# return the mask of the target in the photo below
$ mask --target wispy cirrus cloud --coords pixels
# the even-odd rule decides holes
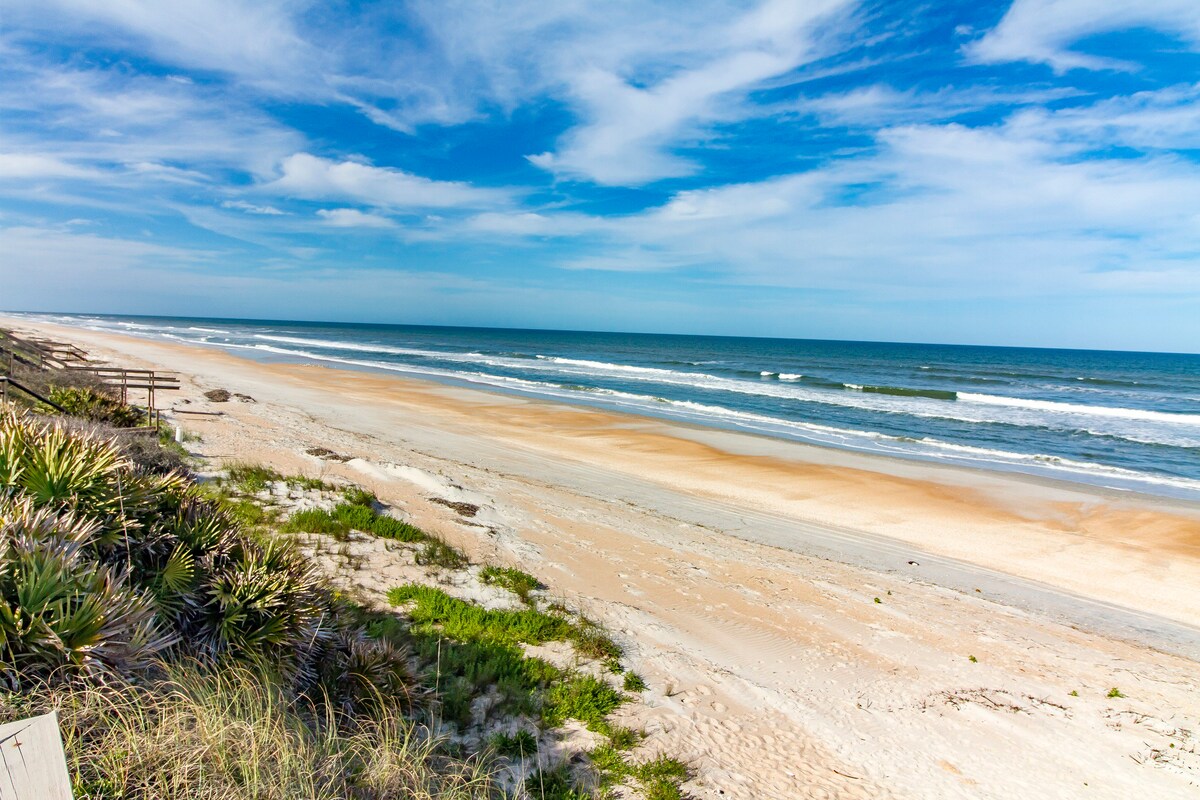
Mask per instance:
[[[1200,246],[1200,165],[1169,153],[1081,158],[1083,151],[1108,150],[1160,127],[1164,108],[1188,108],[1187,91],[1170,89],[1161,97],[1114,105],[1109,101],[1052,112],[1016,111],[1000,124],[982,127],[929,123],[895,126],[878,130],[873,152],[763,181],[681,191],[661,205],[623,217],[586,217],[554,213],[476,217],[473,227],[490,235],[590,237],[593,252],[560,263],[563,268],[624,272],[701,271],[722,283],[854,292],[860,297],[885,298],[928,296],[967,298],[1062,295],[1111,292],[1160,293],[1173,284],[1180,292],[1200,292],[1200,273],[1188,265]],[[1172,134],[1187,127],[1168,113]]]
[[[272,206],[255,204],[240,200],[229,200],[221,203],[222,208],[233,209],[243,211],[249,214],[268,216],[280,216],[288,213]]]
[[[231,97],[218,88],[183,82],[167,76],[131,72],[120,64],[106,67],[65,64],[10,43],[0,64],[0,131],[8,149],[38,153],[114,179],[121,174],[138,173],[151,177],[195,180],[224,171],[235,170],[266,175],[282,157],[303,148],[306,137],[243,101]]]
[[[339,208],[335,209],[318,209],[316,214],[323,219],[330,227],[347,228],[365,228],[388,229],[397,227],[395,221],[381,215],[363,212],[356,209],[346,208]]]
[[[379,207],[396,208],[419,208],[489,207],[505,203],[509,196],[506,191],[475,187],[463,182],[433,180],[392,168],[374,166],[360,161],[338,161],[303,153],[297,153],[282,159],[280,177],[262,186],[261,191],[285,196],[309,199],[342,199]]]
[[[1134,3],[1117,0],[1015,0],[998,25],[980,39],[964,48],[968,57],[979,63],[996,63],[1023,61],[1046,64],[1059,72],[1074,69],[1130,69],[1137,66],[1134,60],[1090,54],[1072,47],[1089,36],[1106,32],[1145,28],[1154,29],[1178,38],[1193,49],[1200,49],[1200,5],[1190,0],[1144,0]]]
[[[13,153],[0,153],[0,177],[11,179],[46,178],[61,178],[84,179],[99,177],[101,173],[68,162],[55,156],[36,153]]]
[[[231,74],[246,82],[261,84],[275,93],[292,87],[311,85],[311,76],[320,72],[323,56],[300,31],[297,22],[308,4],[277,0],[175,0],[167,4],[148,0],[8,0],[5,11],[11,25],[52,32],[57,36],[103,41],[125,48],[132,36],[146,52],[165,63]]]
[[[721,45],[686,59],[697,63],[668,70],[659,78],[648,81],[641,75],[588,67],[568,78],[570,100],[579,106],[583,122],[566,133],[556,151],[529,156],[532,163],[563,176],[584,178],[605,185],[638,185],[662,178],[691,175],[703,166],[673,151],[679,144],[697,143],[706,137],[706,127],[716,122],[729,122],[756,115],[745,103],[746,95],[767,80],[778,77],[823,54],[817,32],[836,13],[845,11],[849,3],[838,0],[802,4],[770,1],[730,24]]]

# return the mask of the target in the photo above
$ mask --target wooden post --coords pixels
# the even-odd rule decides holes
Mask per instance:
[[[0,726],[0,800],[73,800],[73,796],[56,711],[47,714]]]

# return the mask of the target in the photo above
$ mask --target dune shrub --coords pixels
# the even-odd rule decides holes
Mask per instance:
[[[216,661],[225,658],[269,663],[299,691],[323,692],[347,707],[359,705],[374,692],[407,696],[403,653],[339,619],[334,597],[304,557],[287,540],[250,535],[215,502],[203,496],[183,473],[155,474],[136,469],[111,440],[34,420],[9,409],[0,411],[0,542],[5,557],[0,577],[0,646],[11,674],[41,676],[53,673],[130,677],[167,649]]]
[[[11,690],[49,677],[57,671],[70,668],[99,681],[145,669],[156,655],[176,641],[157,621],[152,596],[129,586],[124,574],[115,567],[97,564],[88,549],[99,528],[96,523],[34,507],[30,500],[9,498],[0,498],[0,673]]]
[[[69,415],[95,422],[106,423],[118,428],[129,428],[141,425],[146,421],[146,414],[140,409],[121,402],[101,389],[87,386],[54,386],[49,390],[48,399],[62,408]]]

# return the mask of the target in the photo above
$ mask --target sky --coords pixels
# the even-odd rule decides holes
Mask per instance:
[[[667,2],[176,0],[0,0],[0,309],[607,330],[1200,352],[1200,2],[1193,0],[1020,0],[1000,2],[801,0]]]

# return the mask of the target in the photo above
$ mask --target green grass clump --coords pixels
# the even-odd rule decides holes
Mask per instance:
[[[602,787],[609,787],[616,783],[628,783],[635,780],[640,786],[643,796],[649,800],[682,800],[683,796],[680,784],[690,776],[686,765],[676,759],[664,756],[640,763],[633,762],[614,745],[608,744],[595,749],[589,754],[593,764],[601,774]]]
[[[557,726],[567,719],[577,719],[596,732],[605,733],[610,729],[604,718],[623,702],[624,698],[607,684],[591,675],[574,675],[551,687],[546,697],[542,712],[543,719],[551,726]]]
[[[257,494],[267,489],[268,484],[283,480],[283,476],[277,471],[264,465],[245,462],[237,462],[227,466],[226,471],[229,481],[233,483],[237,489],[246,494]]]
[[[408,543],[414,543],[428,540],[429,536],[418,528],[408,523],[388,516],[378,515],[372,523],[370,528],[370,532],[380,537]]]
[[[368,508],[373,508],[378,501],[377,497],[374,493],[357,486],[352,486],[347,488],[343,492],[344,502],[350,505],[364,506]]]
[[[526,657],[519,647],[485,641],[455,641],[428,630],[412,629],[409,634],[413,649],[421,663],[427,665],[422,674],[424,686],[436,694],[436,702],[441,720],[465,726],[472,722],[472,701],[494,686],[499,698],[496,711],[512,715],[537,715],[542,694],[554,682],[560,680],[563,672],[544,660]]]
[[[527,796],[541,800],[593,800],[593,793],[577,785],[572,776],[569,767],[563,765],[551,771],[540,771],[528,777],[524,782],[524,786]]]
[[[536,755],[538,748],[537,738],[528,730],[520,729],[512,735],[502,733],[498,733],[489,738],[488,743],[497,754],[510,758],[523,758]]]
[[[378,516],[371,507],[346,503],[338,505],[329,513],[331,517],[346,525],[350,528],[366,532],[371,531]]]
[[[235,519],[247,528],[252,528],[272,524],[278,519],[279,513],[276,509],[265,508],[260,504],[248,499],[228,499],[223,504],[224,509]]]
[[[294,487],[309,491],[328,491],[333,489],[333,487],[320,478],[314,478],[301,475],[286,476],[283,480],[291,487]]]
[[[530,603],[530,592],[545,588],[534,576],[514,568],[503,568],[489,565],[483,568],[480,574],[481,580],[486,584],[499,586],[515,593],[526,603]]]
[[[621,694],[592,676],[568,674],[539,659],[525,657],[518,645],[573,640],[579,629],[567,619],[532,609],[492,611],[448,595],[436,587],[410,584],[392,589],[387,597],[393,605],[414,604],[409,613],[412,635],[422,638],[416,647],[420,656],[427,661],[438,659],[437,674],[448,679],[439,686],[447,719],[463,722],[469,719],[469,700],[491,685],[497,685],[505,708],[520,713],[539,712],[547,725],[558,725],[568,718],[579,720],[598,732],[607,733],[610,728],[604,718],[624,700]]]
[[[488,610],[448,595],[440,589],[417,584],[408,584],[391,590],[388,595],[389,602],[395,606],[411,602],[416,603],[410,614],[414,625],[431,631],[436,626],[447,636],[463,641],[478,640],[510,645],[524,643],[536,645],[555,640],[570,640],[575,630],[568,620],[531,609],[517,611],[501,610]]]
[[[414,526],[391,517],[377,514],[370,506],[342,502],[331,511],[313,509],[295,513],[280,529],[285,532],[303,532],[327,534],[342,538],[352,529],[399,541],[413,543],[431,540],[429,536]]]
[[[603,661],[610,672],[618,674],[622,671],[619,661],[622,652],[619,646],[609,638],[599,626],[585,618],[575,629],[572,640],[581,655]]]
[[[427,566],[437,566],[449,569],[460,569],[468,565],[468,559],[460,550],[439,539],[429,539],[421,549],[416,553],[415,558],[417,564]]]
[[[578,625],[558,614],[551,614],[528,608],[517,611],[503,610],[488,610],[448,595],[438,588],[416,584],[409,584],[389,591],[388,599],[394,606],[414,601],[416,605],[411,614],[414,624],[424,626],[428,630],[439,629],[448,636],[461,640],[484,640],[507,644],[525,643],[537,645],[550,641],[570,641],[582,655],[616,660],[622,652],[595,624],[585,620]]]
[[[620,750],[628,750],[640,742],[645,736],[644,732],[622,726],[610,725],[607,734],[609,738],[611,747]]]
[[[624,690],[632,692],[641,692],[646,690],[647,686],[644,680],[638,674],[631,672],[627,672],[624,677]]]
[[[428,540],[429,536],[415,526],[392,517],[376,513],[371,506],[355,503],[345,502],[335,507],[331,514],[354,529],[368,532],[380,537],[410,543]]]
[[[662,756],[652,761],[634,767],[634,775],[641,783],[646,800],[683,800],[684,796],[680,784],[689,777],[689,771],[686,765],[676,759]]]
[[[335,517],[326,511],[318,509],[310,509],[296,512],[279,528],[283,532],[303,532],[329,535],[340,538],[344,537],[349,531],[351,526]]]
[[[1127,697],[1116,687],[1112,687],[1109,691],[1105,697],[1112,698],[1122,698]]]
[[[312,491],[329,491],[334,488],[321,479],[297,474],[285,476],[273,468],[261,464],[246,462],[236,462],[226,467],[227,478],[239,492],[246,494],[257,494],[267,489],[270,483],[285,482],[289,487]]]

